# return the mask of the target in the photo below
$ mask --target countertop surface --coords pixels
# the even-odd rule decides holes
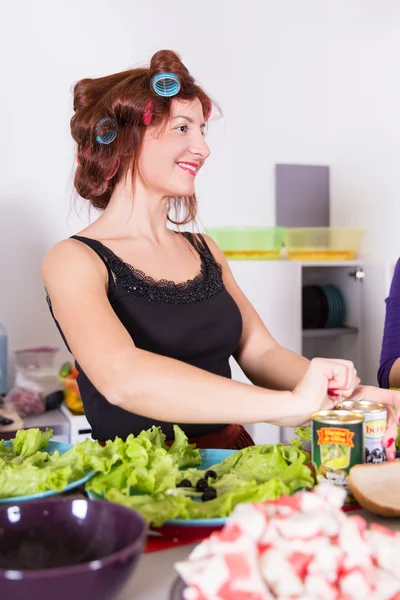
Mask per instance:
[[[23,417],[23,424],[24,428],[36,428],[36,427],[44,429],[48,427],[53,429],[55,435],[60,435],[64,434],[68,435],[69,431],[69,424],[68,420],[59,409],[55,409],[41,413],[43,414],[27,417]],[[14,437],[17,430],[3,432],[0,427],[0,439],[10,439]]]

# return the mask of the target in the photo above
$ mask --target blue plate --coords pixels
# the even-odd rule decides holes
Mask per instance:
[[[95,475],[95,471],[90,469],[85,476],[68,484],[64,489],[60,491],[50,490],[38,493],[25,495],[26,496],[15,496],[7,498],[0,498],[0,503],[9,503],[20,502],[45,498],[51,496],[58,495],[67,491],[69,491],[84,484]],[[73,446],[72,444],[62,443],[61,442],[49,441],[47,448],[42,450],[52,454],[57,451],[63,454],[70,450]],[[11,441],[6,441],[5,443],[6,447],[11,445]]]
[[[202,461],[196,468],[201,470],[210,468],[212,466],[221,462],[226,458],[236,452],[236,450],[216,449],[205,449],[200,451],[202,457]],[[173,519],[165,522],[164,526],[204,527],[217,527],[225,525],[227,518],[214,518],[210,519]],[[101,497],[91,492],[87,492],[90,499],[100,499]]]

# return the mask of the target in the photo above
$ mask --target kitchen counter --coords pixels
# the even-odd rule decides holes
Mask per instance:
[[[162,551],[143,554],[141,561],[128,583],[115,600],[169,600],[171,588],[174,581],[178,576],[173,566],[177,561],[184,560],[195,546],[191,545],[181,546]]]
[[[48,427],[53,429],[55,441],[66,441],[69,439],[70,425],[68,420],[59,409],[53,409],[55,410],[47,411],[39,415],[28,417],[23,417],[24,428],[35,428],[37,427],[44,430]],[[9,439],[14,438],[17,430],[13,431],[2,432],[0,428],[0,439]]]
[[[171,588],[177,576],[174,566],[175,562],[185,559],[195,546],[194,544],[161,551],[144,554],[136,571],[132,576],[125,587],[115,600],[169,600]],[[386,519],[373,515],[363,510],[350,512],[349,515],[353,515],[357,514],[365,518],[369,523],[374,522],[385,526],[395,531],[400,531],[400,519]]]

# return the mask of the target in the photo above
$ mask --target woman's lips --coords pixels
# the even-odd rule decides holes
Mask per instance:
[[[197,165],[193,163],[179,162],[180,163],[176,163],[181,169],[190,174],[194,177],[197,173],[198,169],[198,165]]]

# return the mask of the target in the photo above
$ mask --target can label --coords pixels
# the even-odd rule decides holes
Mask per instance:
[[[326,480],[345,489],[347,493],[346,505],[355,503],[348,484],[348,477],[351,467],[364,462],[364,436],[362,415],[358,414],[358,422],[348,423],[339,419],[334,423],[330,417],[324,424],[322,416],[312,422],[312,458],[318,482]]]
[[[386,429],[387,421],[387,415],[386,406],[379,403],[374,403],[363,399],[354,401],[348,400],[341,403],[341,409],[351,411],[363,412],[364,416],[364,431],[365,453],[365,462],[374,464],[386,461],[386,450],[381,443]]]
[[[386,461],[386,451],[382,444],[382,439],[386,429],[387,420],[385,411],[383,415],[378,415],[375,413],[365,414],[364,432],[365,440],[365,463],[378,463]]]

